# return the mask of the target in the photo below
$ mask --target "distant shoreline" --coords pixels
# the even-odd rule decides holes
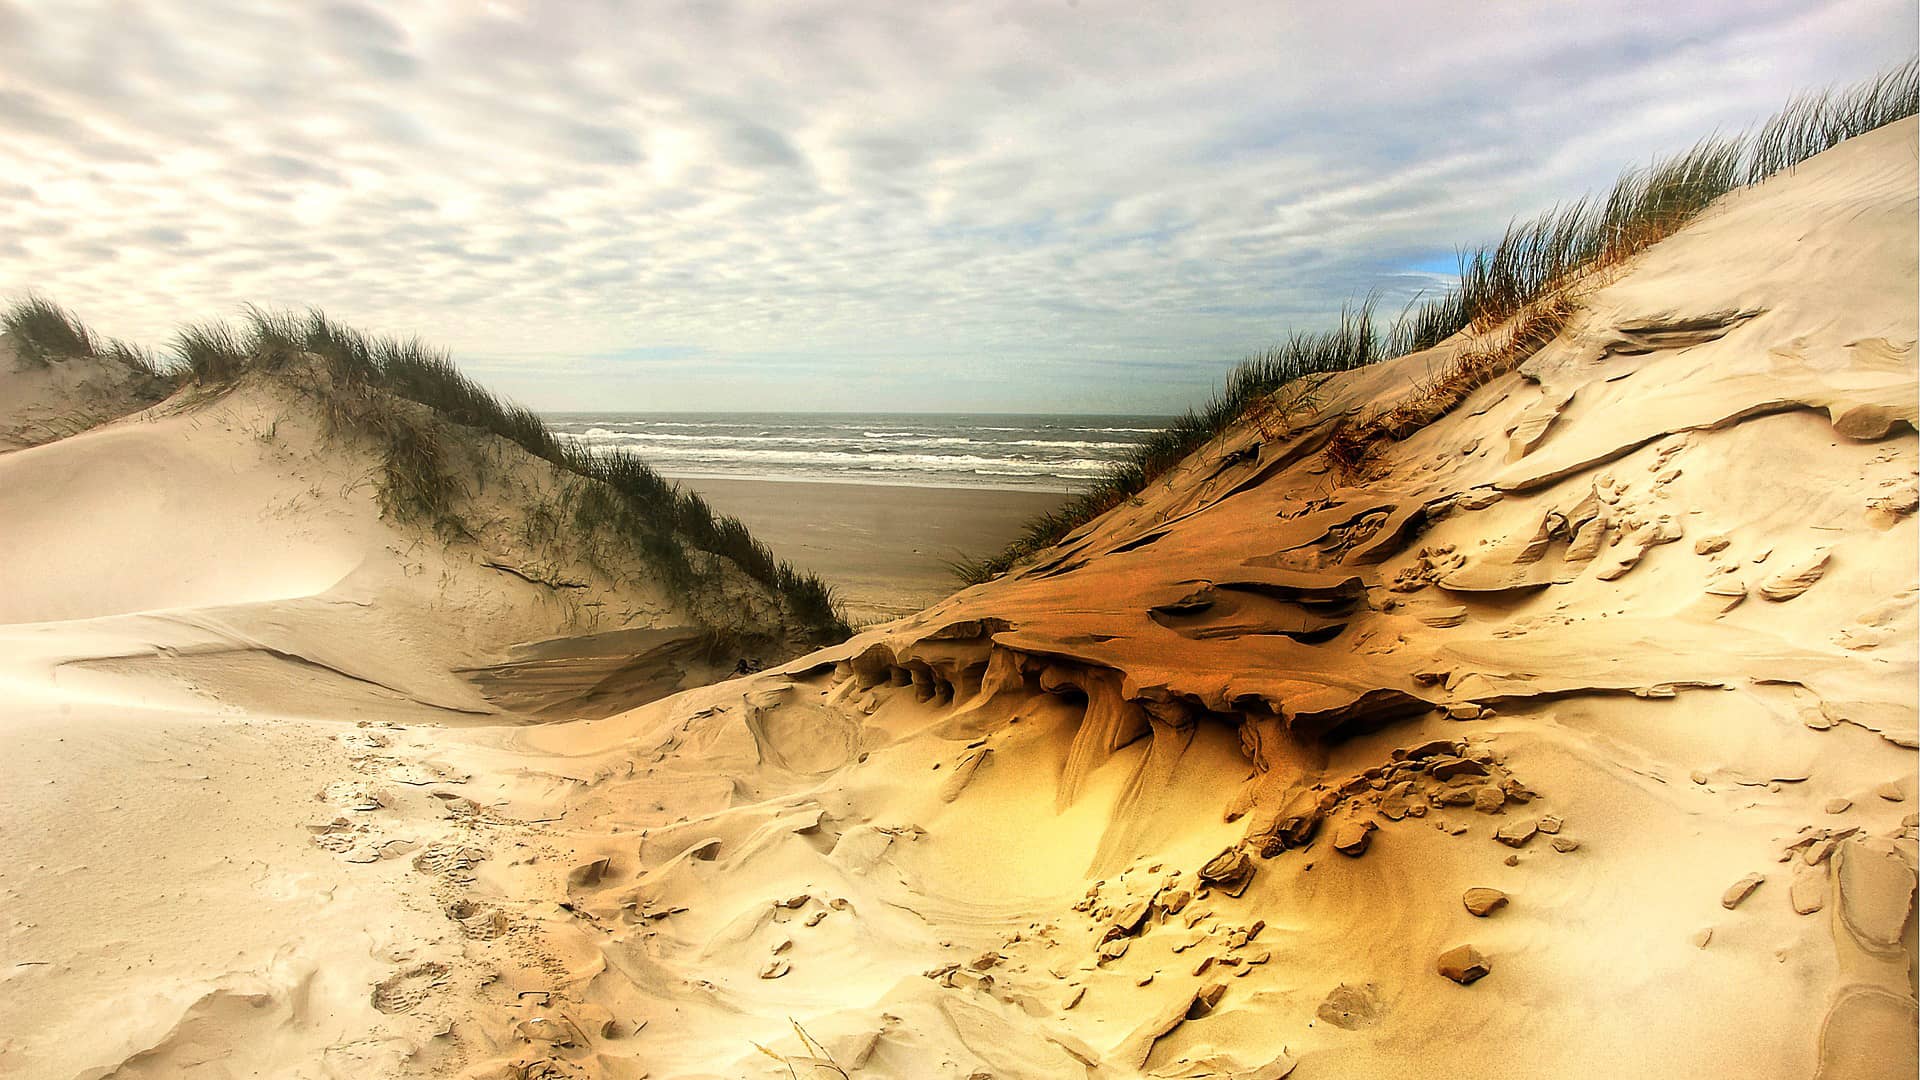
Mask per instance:
[[[1167,418],[1149,415],[806,413],[598,413],[543,413],[559,440],[597,453],[630,452],[665,477],[689,481],[738,480],[1013,491],[1065,495],[1097,488],[1113,467],[1131,459],[1142,443],[1164,430]]]
[[[1094,481],[1089,480],[1072,485],[1058,485],[980,482],[976,483],[946,482],[915,477],[910,479],[851,478],[830,480],[804,476],[796,476],[693,473],[656,469],[666,479],[697,489],[711,483],[806,485],[825,487],[843,487],[1023,494],[1066,497],[1093,486]]]
[[[1059,506],[1065,493],[979,487],[822,482],[803,480],[728,479],[673,478],[702,495],[717,511],[738,517],[780,557],[819,574],[835,587],[855,622],[882,621],[917,611],[962,588],[946,566],[947,561],[961,555],[980,555],[997,551],[1021,532],[1030,518]]]

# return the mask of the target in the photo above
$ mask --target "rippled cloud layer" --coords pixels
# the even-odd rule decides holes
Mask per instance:
[[[1910,50],[1916,18],[1907,0],[1668,3],[982,3],[949,7],[892,3],[244,4],[0,2],[0,290],[42,289],[110,332],[157,341],[181,321],[231,313],[244,303],[317,306],[358,325],[441,341],[489,383],[541,408],[1170,410],[1203,393],[1235,358],[1377,286],[1388,308],[1444,280],[1456,246],[1491,238],[1509,218],[1608,181],[1622,166],[1755,121],[1799,89],[1871,75]]]

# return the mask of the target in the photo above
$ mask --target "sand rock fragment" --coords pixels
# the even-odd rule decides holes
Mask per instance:
[[[1322,1021],[1345,1030],[1355,1030],[1374,1025],[1380,1017],[1380,1002],[1374,987],[1370,984],[1356,987],[1342,983],[1334,988],[1317,1008],[1315,1016]]]
[[[1489,974],[1491,969],[1490,960],[1481,954],[1470,943],[1456,947],[1441,954],[1436,963],[1438,973],[1461,985],[1468,985]]]
[[[1756,874],[1749,874],[1733,884],[1724,892],[1721,901],[1723,907],[1729,910],[1735,909],[1765,881],[1764,875]]]
[[[1398,821],[1407,817],[1410,811],[1409,796],[1413,789],[1413,782],[1409,780],[1402,780],[1389,787],[1381,798],[1378,808],[1381,815],[1391,821]]]
[[[1858,983],[1839,989],[1821,1025],[1818,1043],[1820,1054],[1814,1080],[1904,1080],[1920,1073],[1920,1060],[1916,1060],[1913,1032],[1920,1023],[1911,991],[1890,992],[1882,988]]]
[[[1828,838],[1816,842],[1805,848],[1803,852],[1803,862],[1809,866],[1818,866],[1827,861],[1840,842],[1840,839]]]
[[[1573,533],[1564,556],[1567,562],[1583,562],[1593,560],[1599,553],[1608,529],[1608,523],[1604,517],[1596,517],[1581,524]]]
[[[1905,800],[1905,792],[1897,782],[1890,781],[1879,785],[1876,789],[1876,793],[1881,799],[1892,802],[1901,802]]]
[[[1456,740],[1446,739],[1436,739],[1402,751],[1395,751],[1393,757],[1397,760],[1417,761],[1438,756],[1460,755],[1465,745]]]
[[[1225,983],[1211,983],[1196,993],[1186,1013],[1186,1020],[1197,1020],[1205,1017],[1216,1009],[1226,990]]]
[[[1371,833],[1377,828],[1372,821],[1361,819],[1348,819],[1340,824],[1333,833],[1332,844],[1335,850],[1350,857],[1358,857],[1366,851],[1369,845]]]
[[[1149,913],[1149,902],[1145,900],[1134,900],[1116,913],[1110,922],[1108,936],[1131,935],[1139,931]]]
[[[1828,814],[1842,814],[1852,806],[1852,801],[1844,797],[1835,797],[1828,800],[1824,806],[1824,812]]]
[[[1809,589],[1823,577],[1830,555],[1826,550],[1819,550],[1799,561],[1763,579],[1759,586],[1760,595],[1768,601],[1783,602],[1794,599]]]
[[[1440,780],[1449,780],[1457,776],[1486,776],[1488,772],[1486,765],[1471,758],[1455,756],[1436,758],[1428,767],[1429,774]]]
[[[1797,914],[1808,915],[1820,911],[1826,904],[1828,889],[1828,876],[1824,869],[1804,869],[1794,875],[1789,888],[1790,903]]]
[[[1492,814],[1500,812],[1506,803],[1505,793],[1499,788],[1488,784],[1473,789],[1473,806],[1478,812]]]
[[[1202,882],[1218,888],[1230,896],[1237,897],[1244,893],[1254,875],[1256,868],[1247,853],[1238,847],[1226,849],[1202,866],[1197,874]]]
[[[1194,999],[1176,997],[1132,1031],[1112,1053],[1109,1058],[1127,1068],[1138,1070],[1144,1066],[1156,1042],[1162,1037],[1185,1021]]]
[[[1561,836],[1553,836],[1550,840],[1551,847],[1557,852],[1564,854],[1578,850],[1580,846],[1580,841],[1571,837]]]
[[[1912,912],[1916,888],[1915,871],[1892,842],[1877,837],[1855,838],[1842,845],[1835,855],[1835,878],[1838,886],[1840,923],[1857,944],[1870,954],[1891,957],[1900,955],[1902,935]]]
[[[1467,911],[1476,917],[1485,918],[1509,903],[1509,896],[1500,890],[1487,887],[1476,887],[1467,889],[1463,895],[1463,903]]]
[[[1501,827],[1495,834],[1495,839],[1501,843],[1514,848],[1522,847],[1538,833],[1537,822],[1531,820],[1511,822]]]
[[[1704,590],[1707,595],[1716,599],[1715,606],[1723,613],[1731,610],[1745,600],[1748,594],[1747,586],[1737,574],[1723,573],[1710,579]]]

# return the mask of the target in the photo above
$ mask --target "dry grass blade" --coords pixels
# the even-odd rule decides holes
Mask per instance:
[[[0,326],[15,337],[20,356],[33,365],[44,366],[58,360],[97,356],[97,348],[93,335],[82,323],[63,307],[35,292],[11,303],[0,318]]]

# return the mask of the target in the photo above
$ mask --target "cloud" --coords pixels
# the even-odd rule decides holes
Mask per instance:
[[[0,120],[9,193],[0,200],[0,291],[49,291],[111,333],[160,342],[176,325],[257,304],[315,305],[372,329],[439,340],[487,381],[539,407],[1176,410],[1207,391],[1237,358],[1377,287],[1383,309],[1444,283],[1454,250],[1495,237],[1508,220],[1607,183],[1622,167],[1759,119],[1799,89],[1863,77],[1902,58],[1916,31],[1912,5],[1891,0],[1765,0],[1681,5],[1613,2],[1282,5],[1252,1],[1192,9],[1007,1],[949,9],[848,0],[782,5],[667,3],[318,5],[68,3],[29,7],[0,0]]]

